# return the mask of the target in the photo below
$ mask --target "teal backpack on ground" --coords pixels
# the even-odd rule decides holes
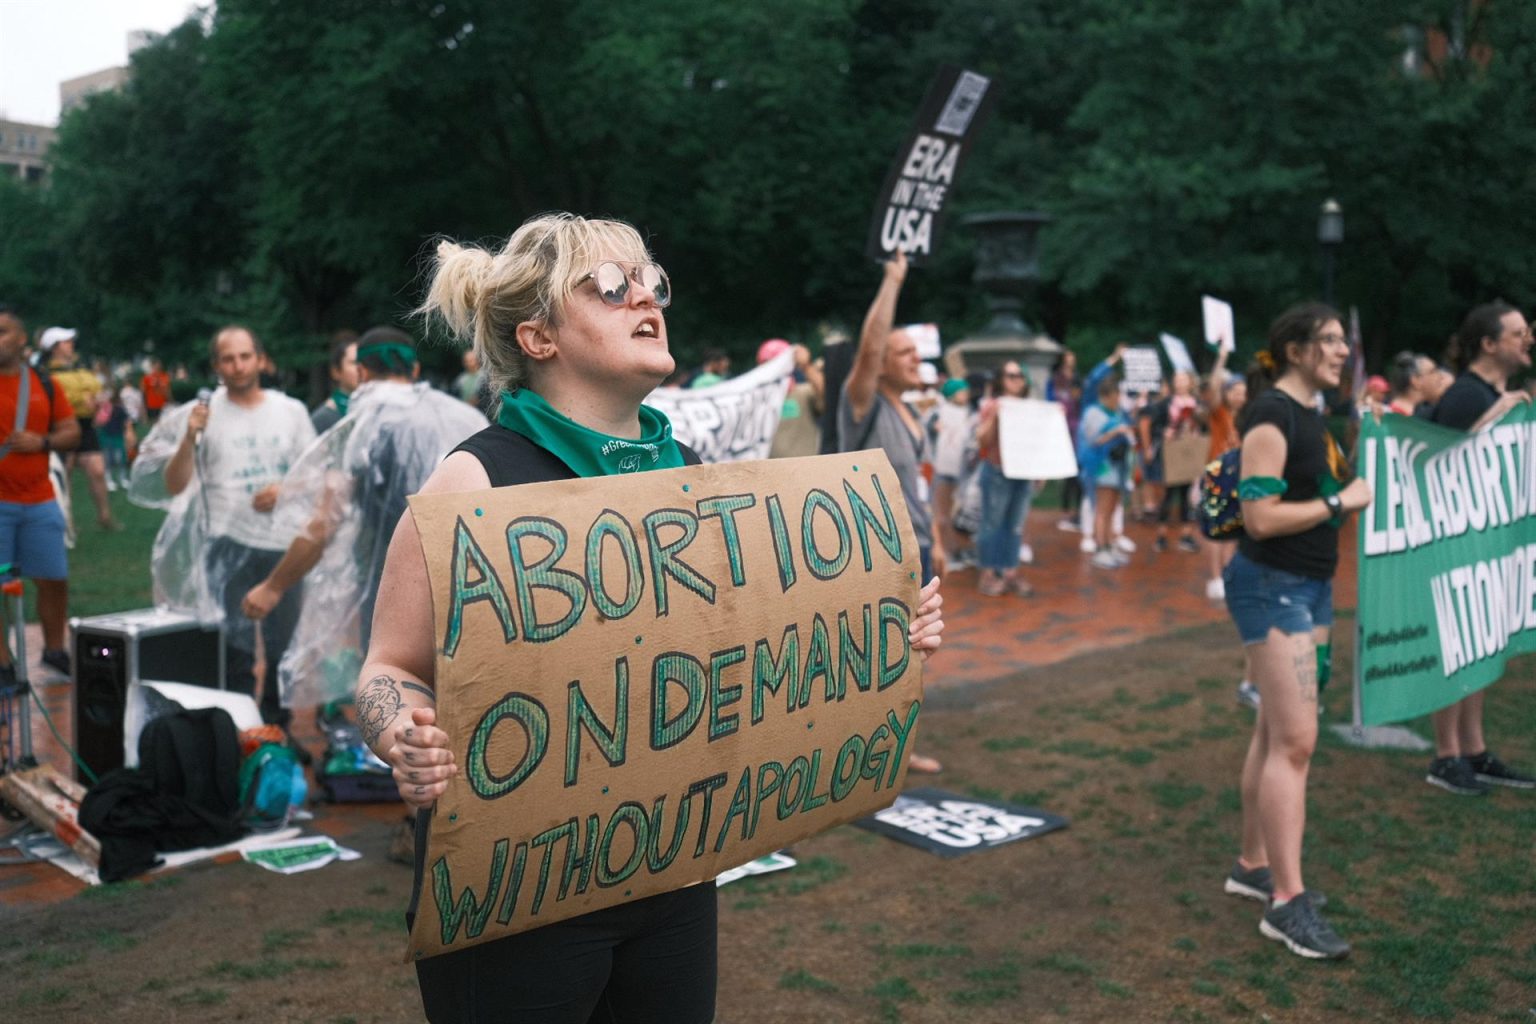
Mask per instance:
[[[275,830],[287,825],[294,812],[304,805],[307,795],[307,785],[302,767],[291,749],[282,744],[264,743],[243,760],[240,771],[240,796],[241,818],[246,825],[255,830]]]

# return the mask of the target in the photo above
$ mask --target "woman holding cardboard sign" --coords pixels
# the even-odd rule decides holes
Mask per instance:
[[[1368,505],[1372,492],[1362,479],[1349,480],[1346,461],[1316,408],[1322,390],[1337,387],[1349,349],[1337,312],[1317,303],[1290,308],[1274,322],[1249,390],[1257,395],[1238,417],[1241,443],[1239,494],[1246,533],[1225,572],[1225,599],[1246,650],[1261,700],[1242,775],[1243,828],[1240,857],[1224,883],[1225,892],[1267,903],[1259,931],[1305,958],[1341,958],[1350,949],[1321,916],[1317,894],[1304,889],[1300,865],[1309,763],[1317,738],[1319,689],[1328,681],[1328,641],[1332,622],[1332,579],[1338,562],[1338,530],[1345,516]]]
[[[673,369],[663,313],[671,298],[670,283],[632,226],[557,213],[525,223],[498,253],[443,242],[424,307],[470,344],[501,399],[497,424],[463,442],[425,483],[423,493],[463,492],[517,484],[598,476],[697,463],[696,455],[672,439],[670,423],[641,402]],[[702,1022],[713,1019],[716,982],[716,887],[703,884],[636,900],[418,961],[418,977],[429,1020],[647,1021]],[[447,734],[435,726],[433,605],[421,540],[412,516],[403,517],[394,535],[381,581],[372,642],[357,698],[358,719],[368,742],[392,767],[403,799],[412,807],[428,811],[458,771]],[[909,632],[911,647],[926,656],[939,646],[942,624],[937,586],[927,587]],[[426,813],[419,815],[414,906],[422,891]],[[566,679],[546,683],[563,691]]]

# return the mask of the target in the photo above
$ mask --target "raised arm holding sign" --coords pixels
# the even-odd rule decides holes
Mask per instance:
[[[419,822],[411,943],[428,1020],[585,1018],[604,999],[638,1018],[703,1023],[714,1017],[716,887],[695,884],[789,834],[804,835],[894,796],[920,704],[920,659],[938,646],[942,629],[936,586],[917,591],[915,548],[883,460],[847,457],[705,468],[672,438],[667,419],[640,403],[672,367],[662,309],[671,300],[668,281],[630,225],[557,214],[525,223],[497,255],[444,242],[425,307],[473,345],[502,400],[497,423],[464,442],[429,479],[392,538],[356,706],[366,740],[391,766],[405,802],[432,814]]]

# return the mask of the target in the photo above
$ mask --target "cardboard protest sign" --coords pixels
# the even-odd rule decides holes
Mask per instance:
[[[1208,345],[1230,353],[1235,350],[1235,324],[1233,310],[1230,304],[1222,300],[1207,295],[1202,297],[1202,311],[1205,339]]]
[[[1159,341],[1168,357],[1170,364],[1175,371],[1196,374],[1197,370],[1184,341],[1176,336],[1165,332],[1159,334]]]
[[[1469,435],[1396,414],[1362,418],[1358,472],[1369,483],[1374,500],[1359,515],[1359,584],[1356,695],[1356,724],[1374,725],[1405,720],[1446,706],[1500,679],[1509,656],[1536,649],[1536,464],[1536,409],[1519,404],[1494,427]]]
[[[970,798],[937,789],[919,788],[903,792],[890,807],[855,823],[859,826],[942,857],[954,857],[1034,837],[1069,826],[1066,818],[1035,809],[976,798]]]
[[[1058,402],[1002,397],[999,401],[999,442],[1003,474],[1010,479],[1039,480],[1076,478],[1078,469],[1073,442],[1062,407]]]
[[[873,260],[882,261],[898,249],[905,251],[912,265],[922,265],[936,249],[948,195],[978,127],[985,121],[994,100],[995,85],[988,77],[947,65],[938,71],[924,98],[906,142],[885,181],[876,204],[865,253]]]
[[[921,669],[906,636],[918,602],[918,549],[894,471],[881,451],[678,469],[411,498],[432,591],[438,724],[448,733],[459,770],[433,815],[411,953],[430,957],[619,903],[713,879],[722,871],[889,804],[900,789],[921,704]]]
[[[1126,348],[1122,355],[1123,378],[1121,386],[1123,391],[1143,394],[1157,391],[1161,386],[1163,378],[1161,363],[1156,349],[1146,347]]]
[[[1168,485],[1188,485],[1201,477],[1209,460],[1210,436],[1202,434],[1191,434],[1165,440],[1162,446],[1162,453],[1164,473],[1164,483]]]
[[[656,388],[644,402],[664,413],[672,424],[675,438],[695,451],[705,463],[767,459],[780,421],[788,382],[794,368],[794,353],[789,350],[744,374],[701,389]]]

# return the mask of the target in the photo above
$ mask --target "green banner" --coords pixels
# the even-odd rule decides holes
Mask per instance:
[[[1446,706],[1500,679],[1509,656],[1536,649],[1536,462],[1536,413],[1529,404],[1519,406],[1493,427],[1470,435],[1399,415],[1364,419],[1358,452],[1360,473],[1372,487],[1373,500],[1359,520],[1359,583],[1358,714],[1363,725],[1402,721]]]

